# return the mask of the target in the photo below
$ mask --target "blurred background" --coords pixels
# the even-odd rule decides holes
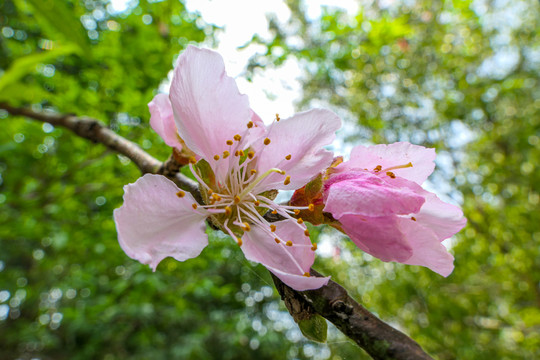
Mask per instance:
[[[436,148],[438,168],[426,185],[447,201],[463,206],[469,225],[447,244],[456,258],[454,271],[447,279],[420,267],[381,262],[362,252],[338,232],[323,227],[310,230],[321,246],[315,268],[345,286],[359,302],[386,321],[410,335],[437,359],[540,359],[540,173],[536,167],[540,160],[540,26],[539,3],[535,0],[426,1],[420,0],[343,1],[339,8],[324,1],[268,1],[257,7],[251,1],[63,0],[0,0],[0,103],[95,117],[163,161],[171,151],[149,127],[147,104],[159,90],[164,91],[177,54],[190,43],[219,49],[255,110],[266,120],[316,106],[333,108],[346,122],[335,150],[346,154],[353,145],[405,141]],[[248,263],[230,238],[210,231],[210,244],[198,258],[181,263],[167,258],[155,272],[124,255],[117,242],[112,210],[122,205],[122,186],[139,178],[138,169],[125,158],[78,137],[64,129],[0,112],[0,359],[368,359],[363,352],[332,327],[326,345],[305,340],[281,303],[265,268]]]

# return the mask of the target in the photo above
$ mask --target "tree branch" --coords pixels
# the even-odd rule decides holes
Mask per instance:
[[[180,164],[174,165],[174,157],[163,163],[158,160],[146,152],[136,144],[115,133],[99,120],[87,117],[80,117],[73,115],[50,112],[37,112],[27,108],[13,107],[5,103],[0,103],[0,109],[6,110],[9,114],[23,116],[69,129],[79,136],[90,140],[95,143],[100,143],[117,152],[127,157],[136,164],[143,174],[146,173],[161,174],[166,176],[172,180],[180,187],[193,193],[199,191],[196,183],[178,172],[181,166]]]
[[[312,314],[317,313],[331,322],[342,332],[354,341],[370,355],[373,359],[380,360],[394,359],[399,360],[433,360],[415,341],[406,335],[382,321],[354,300],[341,285],[331,280],[327,285],[319,289],[306,291],[297,291],[287,286],[271,273],[276,288],[289,311],[295,320],[309,318]],[[312,269],[311,268],[311,276],[323,276]]]
[[[380,320],[349,296],[346,290],[340,285],[332,281],[320,289],[300,292],[292,289],[283,283],[276,277],[272,275],[275,285],[293,318],[298,319],[309,317],[316,313],[333,323],[337,328],[354,341],[375,359],[386,359],[409,360],[417,359],[426,360],[431,359],[414,340]],[[150,155],[134,143],[115,133],[98,120],[92,118],[61,114],[50,112],[37,112],[27,108],[13,107],[4,103],[0,103],[0,109],[6,110],[9,114],[23,116],[69,129],[76,134],[93,142],[100,143],[132,160],[143,173],[151,173],[164,175],[172,180],[179,186],[193,194],[196,198],[200,199],[200,193],[196,183],[178,172],[182,165],[177,161],[174,152],[167,161],[161,162]],[[312,276],[322,276],[315,271],[311,270]]]

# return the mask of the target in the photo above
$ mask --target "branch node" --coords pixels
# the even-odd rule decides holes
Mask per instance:
[[[350,305],[341,300],[338,299],[330,303],[335,312],[340,313],[347,315],[348,315],[352,314],[354,310],[353,306]]]

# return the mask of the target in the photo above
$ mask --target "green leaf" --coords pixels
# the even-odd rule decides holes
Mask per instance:
[[[15,82],[8,85],[0,91],[0,101],[5,101],[11,104],[16,105],[20,102],[33,103],[42,101],[52,94],[49,93],[41,87],[33,84],[27,84],[20,82]]]
[[[64,38],[64,39],[77,45],[80,50],[88,57],[91,55],[90,45],[84,28],[78,17],[74,16],[74,11],[70,9],[65,1],[53,0],[26,0],[36,10],[33,14],[36,18],[40,18],[50,26],[60,33]]]
[[[215,185],[215,175],[211,167],[207,161],[203,159],[200,159],[194,167],[197,169],[201,177],[201,179],[210,185]]]
[[[305,187],[305,192],[306,198],[310,201],[316,198],[320,195],[322,188],[323,183],[322,178],[322,174],[319,174],[319,175],[308,183]]]
[[[45,63],[50,62],[60,56],[70,54],[78,50],[73,44],[68,44],[45,52],[35,53],[16,59],[0,79],[0,96],[5,95],[1,92],[7,87],[13,84],[26,75],[34,71],[36,66],[41,63]]]
[[[299,320],[298,325],[303,335],[310,340],[323,343],[326,342],[327,336],[327,329],[328,329],[326,320],[319,315],[314,315],[308,319]]]

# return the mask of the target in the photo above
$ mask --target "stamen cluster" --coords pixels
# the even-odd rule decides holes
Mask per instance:
[[[262,153],[272,141],[268,136],[258,140],[263,144],[257,152],[250,146],[246,146],[242,135],[236,133],[232,140],[226,140],[226,144],[229,148],[220,155],[216,154],[213,159],[219,162],[226,162],[225,166],[228,170],[223,178],[212,181],[207,180],[215,178],[215,174],[204,176],[197,164],[196,158],[192,157],[189,162],[190,169],[200,185],[200,189],[206,204],[201,206],[193,202],[192,207],[203,215],[208,216],[212,223],[228,234],[241,246],[243,233],[251,231],[252,226],[256,226],[268,235],[273,237],[276,244],[283,247],[284,251],[292,261],[296,261],[285,247],[305,247],[309,245],[295,244],[294,239],[286,239],[276,233],[276,225],[268,221],[264,216],[268,212],[287,220],[294,220],[297,226],[302,229],[305,236],[309,237],[309,233],[302,218],[297,217],[301,210],[313,210],[314,206],[288,206],[279,204],[274,201],[277,192],[271,189],[258,194],[254,190],[257,185],[270,175],[276,173],[283,176],[283,184],[288,186],[292,177],[279,168],[271,168],[261,174],[256,169],[258,153]],[[308,246],[314,251],[318,248],[316,243]],[[288,154],[283,160],[288,161],[292,160],[292,155]],[[251,129],[254,125],[251,120],[247,125],[247,129]],[[178,196],[183,197],[184,193],[179,191]],[[276,121],[281,120],[276,113]],[[306,271],[303,276],[310,276]]]

